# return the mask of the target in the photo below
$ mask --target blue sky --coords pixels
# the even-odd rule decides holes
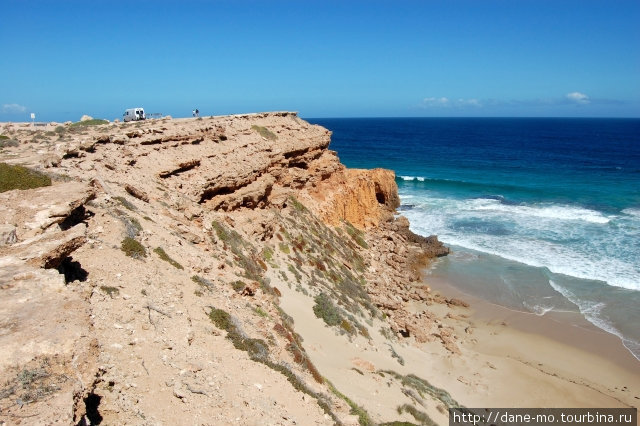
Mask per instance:
[[[142,106],[148,111],[187,117],[196,106],[205,115],[275,110],[298,110],[302,117],[425,116],[545,116],[640,117],[640,1],[541,0],[339,1],[129,1],[49,1],[1,0],[0,9],[0,121],[26,121],[32,111],[42,121],[78,120],[82,114],[109,119],[119,118],[126,107]]]

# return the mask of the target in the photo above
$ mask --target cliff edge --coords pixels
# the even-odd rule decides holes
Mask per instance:
[[[53,179],[52,186],[1,193],[0,292],[4,304],[0,310],[0,408],[0,419],[11,424],[21,421],[52,424],[372,424],[396,421],[447,422],[446,408],[458,404],[448,393],[414,374],[412,364],[418,345],[428,345],[446,356],[458,354],[458,333],[446,315],[465,310],[464,303],[433,294],[419,274],[428,259],[449,253],[436,237],[423,238],[410,232],[408,220],[394,213],[400,202],[392,170],[347,170],[329,148],[331,133],[286,111],[196,119],[164,119],[90,126],[53,124],[37,130],[21,124],[2,123],[0,131],[19,143],[3,146],[0,161],[42,171]]]

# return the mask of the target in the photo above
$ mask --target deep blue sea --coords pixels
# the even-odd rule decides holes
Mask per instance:
[[[453,249],[453,254],[436,265],[433,272],[444,276],[465,292],[511,308],[543,315],[549,311],[576,311],[597,326],[619,336],[627,348],[640,360],[640,119],[454,118],[309,119],[333,131],[330,149],[336,150],[343,164],[353,168],[388,168],[395,171],[401,199],[400,213],[408,217],[413,231],[425,235],[435,234]]]

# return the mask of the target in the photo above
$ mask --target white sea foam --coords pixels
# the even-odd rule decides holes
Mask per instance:
[[[506,213],[514,215],[522,215],[540,218],[566,220],[579,220],[594,223],[604,224],[610,222],[610,218],[605,216],[601,213],[593,210],[577,207],[558,205],[530,206],[522,205],[508,205],[502,204],[499,200],[489,199],[479,199],[474,201],[475,205],[470,207],[474,210],[495,211],[495,212]]]
[[[552,288],[576,305],[585,318],[594,325],[599,328],[617,336],[624,340],[625,340],[624,336],[611,324],[601,318],[599,314],[605,306],[603,303],[586,301],[582,300],[569,290],[559,285],[551,279],[549,283]]]
[[[624,214],[638,218],[640,218],[640,208],[629,208],[622,210],[623,215]]]
[[[426,178],[425,177],[407,176],[399,176],[402,180],[407,181],[417,181],[424,182]]]
[[[409,218],[413,230],[423,235],[437,234],[443,242],[495,255],[532,266],[548,268],[552,272],[584,279],[601,280],[611,285],[640,291],[640,265],[635,254],[634,242],[640,238],[640,222],[634,217],[603,216],[600,212],[578,207],[564,206],[548,206],[540,207],[503,205],[498,200],[488,199],[460,200],[428,197],[414,192],[411,202],[415,207],[402,213]]]

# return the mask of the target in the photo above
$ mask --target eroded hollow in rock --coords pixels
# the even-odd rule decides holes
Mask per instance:
[[[95,214],[85,209],[83,204],[72,211],[63,221],[59,223],[59,226],[62,231],[65,231],[80,223],[84,222]]]
[[[65,283],[69,283],[77,280],[78,281],[85,282],[88,277],[88,272],[82,268],[81,264],[77,261],[75,261],[70,257],[66,257],[62,262],[57,268],[58,272],[64,275],[65,279]]]
[[[77,424],[76,426],[92,426],[101,424],[103,418],[99,412],[99,408],[100,402],[102,397],[94,393],[90,393],[84,400],[85,405],[86,409],[86,414],[82,418]]]

